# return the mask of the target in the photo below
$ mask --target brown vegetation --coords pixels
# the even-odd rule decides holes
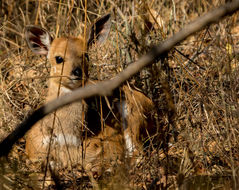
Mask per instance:
[[[124,189],[128,188],[141,189],[175,189],[179,187],[183,189],[238,189],[238,153],[239,149],[238,138],[238,69],[238,17],[236,13],[215,24],[210,26],[177,45],[174,49],[151,66],[147,67],[129,81],[131,85],[142,90],[146,95],[152,99],[157,109],[156,120],[156,125],[160,133],[157,142],[148,140],[144,155],[135,167],[129,168],[126,162],[122,168],[117,168],[113,176],[103,176],[100,180],[102,188],[115,189]],[[31,112],[44,102],[50,67],[46,60],[30,53],[23,38],[24,29],[26,25],[37,24],[51,31],[52,36],[73,35],[83,34],[85,22],[85,1],[9,1],[1,0],[0,5],[0,82],[0,136],[1,140]],[[87,22],[96,18],[108,12],[112,12],[113,23],[109,39],[103,47],[99,48],[95,46],[89,53],[92,65],[90,66],[89,73],[92,79],[104,80],[114,76],[128,65],[147,52],[151,46],[158,43],[172,35],[190,21],[225,2],[221,1],[158,1],[96,1],[87,2]],[[16,145],[9,156],[8,160],[1,160],[0,169],[0,181],[3,188],[17,189],[38,188],[42,185],[43,174],[35,172],[42,169],[31,165],[24,152],[25,140],[21,139]],[[67,176],[69,180],[65,184],[64,188],[92,188],[85,178],[83,171],[79,171],[81,178],[75,179],[63,170],[58,172],[63,176]]]

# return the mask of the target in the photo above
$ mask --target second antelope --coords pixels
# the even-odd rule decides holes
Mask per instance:
[[[119,89],[115,90],[114,95],[107,97],[102,97],[101,105],[97,98],[91,98],[84,101],[80,101],[66,106],[47,116],[36,124],[28,133],[26,137],[26,153],[32,161],[42,160],[44,162],[49,157],[52,168],[83,167],[89,175],[96,173],[101,176],[101,164],[100,160],[104,160],[105,165],[104,168],[110,171],[112,168],[112,159],[116,164],[117,159],[125,157],[132,158],[142,153],[143,147],[142,138],[146,138],[153,127],[148,120],[152,119],[146,116],[154,107],[152,101],[143,94],[125,85]],[[88,73],[88,64],[87,53],[89,48],[95,43],[100,44],[104,42],[108,35],[110,30],[111,24],[110,14],[107,14],[96,21],[90,29],[87,41],[82,36],[74,37],[65,37],[57,38],[53,40],[48,31],[37,26],[30,26],[26,27],[25,37],[28,45],[34,53],[47,56],[51,66],[46,102],[68,93],[81,86],[97,82],[89,80]],[[100,106],[102,106],[102,110],[103,117],[99,114]],[[122,93],[118,92],[122,89]]]

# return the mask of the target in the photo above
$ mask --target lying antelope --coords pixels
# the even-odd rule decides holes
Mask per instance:
[[[114,161],[123,156],[132,157],[139,154],[143,148],[143,144],[141,140],[142,134],[145,138],[148,131],[150,131],[147,115],[154,107],[152,101],[140,92],[136,91],[125,85],[120,89],[115,90],[114,95],[106,98],[102,97],[102,101],[100,106],[97,98],[90,98],[86,100],[73,103],[58,110],[54,113],[50,114],[33,126],[26,136],[26,151],[31,161],[46,160],[48,152],[51,160],[51,164],[55,167],[72,167],[83,166],[88,173],[92,172],[96,172],[100,173],[100,159],[104,159],[108,165],[106,169],[110,169],[110,164]],[[30,26],[26,27],[25,37],[28,45],[35,54],[46,55],[51,65],[48,92],[46,102],[68,93],[77,88],[98,81],[91,81],[88,76],[88,65],[87,52],[93,43],[102,44],[109,34],[111,23],[109,13],[96,21],[90,29],[87,42],[82,36],[52,39],[48,31],[37,26]],[[102,105],[103,123],[99,112]],[[122,93],[118,92],[122,89]],[[112,107],[110,109],[109,103]]]

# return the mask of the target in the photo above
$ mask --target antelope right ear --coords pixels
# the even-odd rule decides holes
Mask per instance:
[[[50,48],[51,42],[52,42],[52,38],[47,30],[44,29],[37,26],[33,26],[29,25],[31,26],[26,26],[25,34],[25,38],[27,43],[29,47],[34,53],[42,55],[47,55]]]
[[[107,39],[111,26],[111,15],[109,14],[107,14],[97,19],[91,27],[89,33],[87,45],[88,47],[93,43],[101,44]]]

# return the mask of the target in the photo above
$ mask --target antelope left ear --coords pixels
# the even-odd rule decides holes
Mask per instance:
[[[108,36],[110,31],[111,25],[111,16],[110,14],[106,14],[98,19],[96,21],[91,27],[89,33],[87,45],[88,47],[92,44],[95,43],[99,44],[99,45],[104,43]]]
[[[26,26],[25,34],[25,38],[27,43],[29,47],[34,53],[43,55],[47,55],[48,51],[49,51],[52,40],[52,39],[48,31],[40,27],[36,26],[29,25],[31,26]]]

